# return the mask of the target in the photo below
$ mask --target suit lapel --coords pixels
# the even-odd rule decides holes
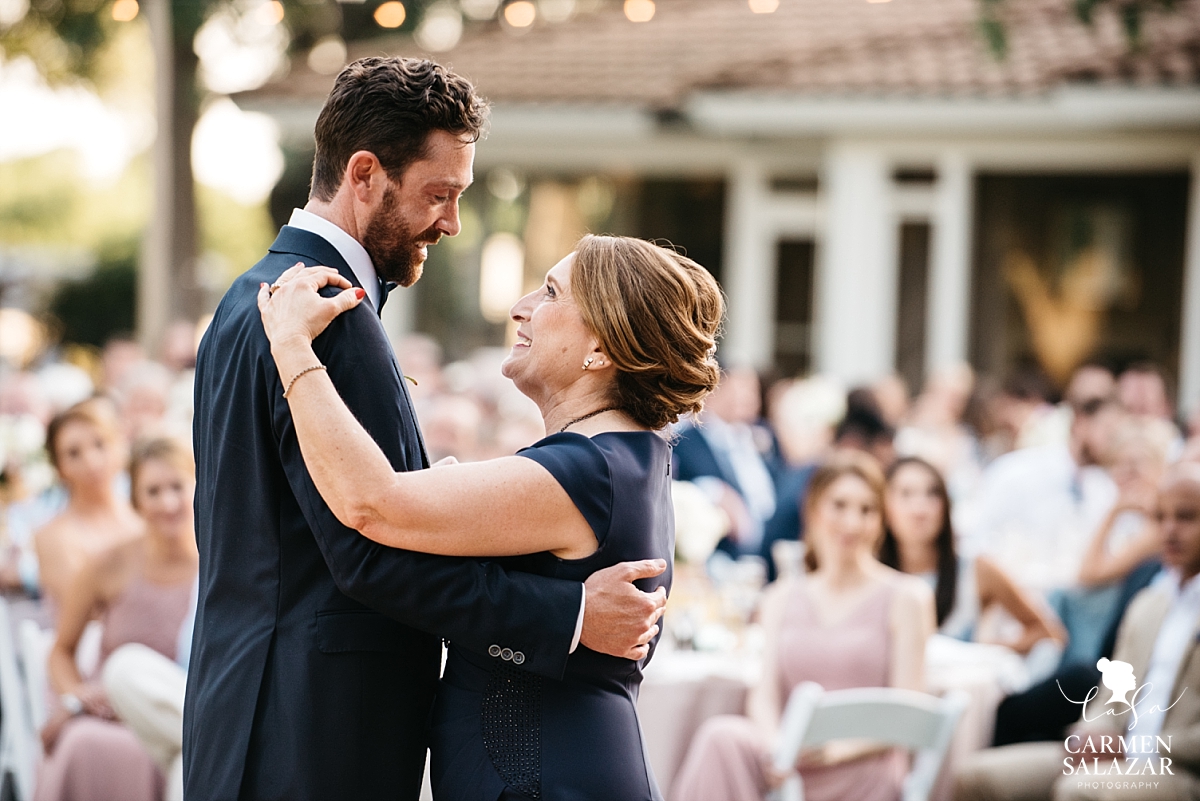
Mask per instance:
[[[310,262],[309,266],[321,265],[333,267],[356,287],[362,287],[361,283],[340,253],[333,245],[319,235],[291,226],[283,226],[269,250],[270,252],[297,256],[301,261]],[[429,462],[419,424],[416,421],[415,411],[404,379],[404,375],[391,349],[390,339],[385,334],[384,340],[392,357],[391,360],[407,409],[413,420],[423,464],[428,467]],[[382,328],[377,309],[375,319]],[[381,307],[385,296],[381,294]],[[381,284],[380,291],[385,290]]]

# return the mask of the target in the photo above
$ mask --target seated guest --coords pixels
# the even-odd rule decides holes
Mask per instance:
[[[853,451],[836,454],[814,474],[806,502],[808,575],[803,579],[777,581],[763,598],[763,620],[767,635],[763,677],[748,701],[748,716],[713,717],[701,727],[672,786],[671,796],[679,801],[742,801],[761,798],[783,780],[767,766],[782,714],[793,687],[811,680],[830,690],[853,687],[886,686],[924,690],[924,648],[936,625],[932,594],[923,582],[880,564],[873,555],[882,535],[884,478],[873,458]],[[802,754],[798,765],[809,801],[844,799],[890,801],[898,798],[908,765],[904,753],[859,742],[838,741]]]
[[[1068,389],[1067,398],[1073,412],[1069,443],[1022,449],[997,458],[985,471],[970,519],[963,523],[967,539],[959,545],[968,553],[986,553],[1027,587],[1046,591],[1075,585],[1083,552],[1116,499],[1117,489],[1103,466],[1108,460],[1112,434],[1122,415],[1114,400],[1111,376],[1090,365],[1079,370]]]
[[[1110,473],[1118,489],[1118,499],[1092,540],[1084,557],[1078,581],[1083,587],[1099,587],[1121,581],[1140,564],[1158,556],[1161,541],[1154,529],[1153,517],[1158,483],[1166,469],[1168,453],[1177,433],[1170,424],[1160,420],[1135,418],[1125,422],[1117,432],[1113,449],[1113,462]]]
[[[877,401],[869,388],[858,388],[848,393],[846,415],[835,429],[834,444],[836,448],[860,450],[869,454],[885,467],[893,462],[896,455],[894,445],[895,431],[886,421]]]
[[[1195,732],[1200,731],[1200,697],[1186,689],[1200,686],[1200,643],[1194,635],[1200,623],[1200,466],[1182,463],[1171,470],[1159,487],[1156,509],[1165,573],[1135,597],[1123,616],[1112,661],[1101,658],[1097,666],[1101,671],[1132,666],[1128,700],[1111,691],[1116,683],[1105,674],[1103,687],[1088,688],[1097,694],[1071,736],[1059,741],[1010,745],[977,752],[961,765],[956,775],[956,798],[975,800],[1040,798],[1156,801],[1200,797],[1200,753]],[[1145,746],[1148,742],[1157,752],[1142,748],[1124,750],[1128,745]],[[1169,770],[1162,770],[1163,759],[1170,759]],[[1083,773],[1080,762],[1086,759],[1088,773]],[[1152,763],[1155,773],[1143,772]]]
[[[764,455],[774,450],[773,437],[760,423],[761,389],[757,374],[750,368],[732,368],[723,371],[719,387],[709,396],[699,422],[689,421],[679,426],[673,453],[673,476],[676,480],[694,482],[704,490],[711,501],[727,513],[733,525],[733,533],[719,545],[721,550],[733,557],[760,552],[764,538],[764,526],[777,510],[774,481]]]
[[[950,500],[944,480],[931,464],[917,457],[906,457],[896,462],[888,471],[885,501],[885,529],[879,557],[883,564],[924,579],[934,592],[939,633],[963,640],[971,641],[980,613],[993,604],[999,605],[1024,627],[1020,637],[1009,645],[1021,654],[1028,653],[1035,643],[1047,638],[1065,642],[1065,632],[1055,619],[1048,615],[991,560],[983,556],[973,558],[956,555]]]
[[[1156,559],[1159,543],[1153,528],[1152,517],[1157,485],[1166,467],[1167,454],[1177,434],[1169,423],[1151,418],[1125,416],[1115,429],[1110,450],[1110,474],[1118,493],[1114,506],[1105,516],[1083,551],[1077,586],[1063,588],[1050,594],[1048,599],[1067,628],[1070,640],[1063,654],[1063,665],[1080,664],[1092,668],[1101,654],[1106,632],[1115,626],[1122,611],[1123,582],[1140,565]]]
[[[64,602],[57,637],[48,662],[50,682],[62,700],[42,730],[46,756],[39,772],[35,801],[55,801],[86,798],[90,801],[135,801],[161,798],[163,777],[134,734],[120,723],[100,684],[80,676],[74,655],[86,624],[97,615],[103,623],[102,661],[124,644],[139,643],[173,659],[181,624],[189,608],[198,562],[192,519],[194,468],[186,446],[169,439],[150,440],[135,451],[131,467],[131,488],[135,507],[146,521],[145,536],[119,542],[90,559],[81,569]]]
[[[67,507],[34,534],[34,544],[38,562],[40,592],[55,610],[61,605],[78,572],[89,558],[140,535],[143,524],[117,488],[126,455],[115,414],[106,400],[95,398],[72,406],[52,419],[47,429],[46,446],[48,455],[68,496]]]

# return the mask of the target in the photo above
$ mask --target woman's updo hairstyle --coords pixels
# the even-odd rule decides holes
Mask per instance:
[[[704,398],[718,385],[719,367],[715,357],[715,346],[724,311],[723,295],[713,276],[699,264],[673,250],[637,238],[588,235],[577,244],[571,276],[571,292],[585,321],[616,368],[614,404],[641,425],[657,430],[677,421],[684,414],[701,412]]]

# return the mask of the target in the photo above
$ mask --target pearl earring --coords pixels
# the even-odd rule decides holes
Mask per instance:
[[[587,371],[594,361],[594,357],[588,357],[585,361],[583,365],[583,369]]]

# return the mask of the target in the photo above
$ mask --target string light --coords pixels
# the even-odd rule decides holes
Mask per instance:
[[[504,17],[506,22],[514,28],[524,28],[533,24],[537,15],[537,10],[534,4],[528,0],[518,0],[504,7]]]
[[[136,18],[139,12],[139,6],[137,0],[116,0],[111,10],[112,18],[118,22],[126,22],[131,21]]]
[[[285,11],[283,4],[278,0],[271,0],[266,5],[266,16],[271,24],[278,24],[284,19]]]
[[[648,22],[654,17],[656,9],[654,0],[625,0],[624,7],[625,16],[632,22]]]
[[[403,24],[406,18],[406,10],[403,4],[397,0],[390,0],[377,7],[373,15],[374,19],[381,27],[388,28],[398,28]]]
[[[778,9],[780,0],[749,0],[749,6],[751,11],[756,14],[767,14],[775,12]]]

